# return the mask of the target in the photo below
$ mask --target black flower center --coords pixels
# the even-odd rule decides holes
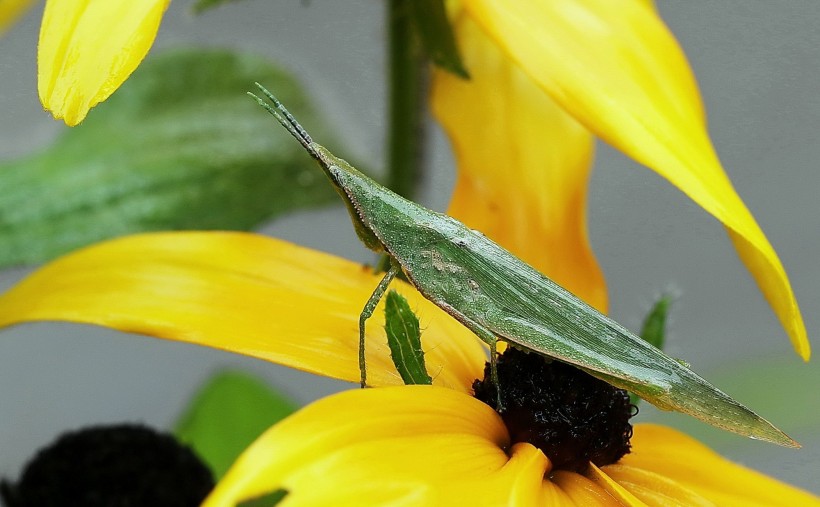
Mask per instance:
[[[27,466],[16,485],[3,481],[0,491],[3,499],[9,507],[81,505],[85,507],[104,506],[198,506],[213,487],[213,479],[210,471],[190,449],[179,444],[172,436],[159,433],[147,427],[134,425],[119,425],[103,427],[94,427],[64,434],[49,446],[41,450]]]
[[[533,353],[529,353],[510,347],[498,358],[498,372],[503,410],[500,414],[510,433],[513,443],[527,442],[542,450],[552,463],[554,470],[569,470],[582,473],[587,470],[589,462],[601,466],[613,463],[629,452],[632,429],[629,419],[637,413],[637,407],[631,404],[626,391],[612,386],[570,365]],[[474,382],[475,397],[496,409],[496,388],[490,379],[490,363],[485,366],[485,378]]]

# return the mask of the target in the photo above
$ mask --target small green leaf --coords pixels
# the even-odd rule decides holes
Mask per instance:
[[[424,51],[433,62],[440,67],[464,79],[469,79],[469,75],[461,59],[451,25],[448,19],[445,6],[443,0],[411,0],[406,3],[411,10],[411,15]]]
[[[234,372],[224,372],[213,377],[193,399],[176,425],[175,434],[184,443],[189,444],[209,466],[216,477],[221,477],[244,449],[273,424],[294,412],[298,408],[295,403],[274,391],[261,381],[244,373]]]
[[[194,14],[200,14],[206,11],[220,6],[224,4],[236,2],[240,0],[198,0],[192,5],[192,10]]]
[[[432,384],[432,379],[428,374],[425,366],[424,353],[421,347],[421,333],[418,319],[405,298],[396,292],[392,290],[387,293],[385,304],[385,329],[393,361],[405,384]]]
[[[0,266],[37,263],[99,240],[142,231],[186,229],[246,230],[282,213],[327,203],[334,195],[310,161],[262,116],[244,94],[255,80],[272,81],[301,114],[313,118],[300,87],[290,76],[263,59],[219,51],[195,52],[173,52],[146,61],[110,99],[93,110],[83,124],[64,131],[57,141],[42,153],[0,165]]]
[[[672,300],[670,296],[664,294],[655,304],[645,318],[641,329],[640,336],[647,342],[659,349],[663,350],[665,340],[666,322]],[[641,398],[630,392],[630,400],[633,405],[639,405]],[[688,369],[688,364],[680,360],[678,362]]]
[[[284,499],[288,492],[282,488],[271,493],[253,499],[240,502],[236,507],[272,507],[276,505]]]
[[[668,314],[672,300],[670,296],[664,294],[655,304],[644,320],[640,334],[640,337],[657,348],[663,350],[665,339],[665,328]]]

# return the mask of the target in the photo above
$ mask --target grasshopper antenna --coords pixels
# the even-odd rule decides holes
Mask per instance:
[[[268,103],[263,99],[251,92],[246,93],[253,98],[264,108],[277,119],[281,125],[287,129],[290,134],[300,142],[303,146],[315,159],[320,160],[319,154],[313,146],[313,141],[311,137],[279,100],[269,91],[259,83],[257,81],[255,84],[262,94],[272,102],[273,106]]]

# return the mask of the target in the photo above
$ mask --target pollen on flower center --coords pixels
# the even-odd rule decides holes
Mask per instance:
[[[498,358],[498,374],[504,411],[500,414],[509,431],[513,443],[527,442],[542,450],[552,463],[554,469],[569,470],[584,473],[591,462],[598,466],[614,463],[629,452],[632,429],[629,419],[637,413],[637,408],[631,404],[627,392],[597,379],[575,367],[534,353],[529,353],[510,347]],[[485,367],[485,378],[473,383],[476,398],[496,409],[496,389],[490,378],[489,362]]]

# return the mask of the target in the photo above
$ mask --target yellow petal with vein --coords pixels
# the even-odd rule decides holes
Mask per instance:
[[[625,505],[620,502],[618,498],[612,496],[595,482],[577,473],[559,470],[553,473],[551,480],[555,485],[567,494],[571,501],[570,505],[580,506],[583,505],[620,506]]]
[[[288,489],[287,505],[353,504],[360,505],[377,505],[405,498],[422,498],[450,487],[451,483],[479,473],[486,476],[501,469],[508,459],[502,448],[508,444],[508,435],[501,420],[490,407],[469,396],[451,390],[425,386],[405,386],[344,392],[315,402],[270,429],[242,454],[205,503],[205,507],[226,505],[279,488]],[[477,499],[480,492],[472,492],[470,496]]]
[[[605,473],[649,505],[703,505],[740,506],[820,506],[820,500],[809,493],[726,460],[702,444],[688,436],[673,429],[656,425],[645,424],[635,426],[635,433],[632,439],[633,451],[616,464],[601,468]]]
[[[381,277],[361,265],[295,245],[253,234],[221,232],[181,232],[130,236],[89,247],[58,259],[37,271],[0,297],[0,327],[32,321],[65,321],[100,325],[124,331],[207,346],[251,356],[318,374],[358,382],[358,315]],[[484,349],[472,333],[422,297],[413,288],[400,282],[393,283],[419,315],[428,370],[436,384],[468,392],[474,379],[483,377]],[[381,305],[368,323],[367,362],[370,385],[403,384],[391,361],[383,327],[384,317]]]
[[[14,22],[20,17],[33,5],[34,1],[32,0],[0,0],[0,35],[3,35]]]
[[[542,452],[527,444],[516,444],[507,455],[504,449],[509,447],[509,436],[499,416],[486,405],[462,393],[430,386],[404,386],[379,389],[350,391],[318,401],[271,428],[244,452],[203,505],[207,507],[233,506],[236,502],[282,488],[288,491],[282,506],[333,505],[461,505],[570,506],[579,500],[593,501],[584,505],[621,505],[592,482],[579,475],[566,473],[556,483],[544,479],[550,465]],[[542,503],[547,497],[552,503]]]
[[[772,247],[724,173],[707,133],[702,106],[696,84],[682,50],[652,7],[644,0],[536,0],[513,2],[501,0],[463,0],[467,11],[522,69],[575,118],[596,134],[664,177],[724,224],[741,258],[749,269],[789,335],[797,352],[806,360],[810,355],[810,348],[801,315],[784,269]]]
[[[588,242],[586,223],[586,194],[594,146],[592,135],[544,94],[531,79],[510,61],[470,18],[459,12],[453,20],[460,50],[471,77],[468,82],[440,69],[435,71],[431,97],[434,114],[446,130],[452,142],[458,165],[458,178],[448,213],[485,234],[604,313],[607,305],[605,281]]]
[[[632,507],[644,507],[647,505],[640,500],[604,472],[594,464],[590,463],[590,468],[586,475],[589,479],[593,481],[610,495],[619,501],[622,505]]]
[[[133,72],[148,52],[155,38],[163,14],[171,0],[136,0],[122,1],[100,0],[48,0],[42,21],[38,51],[38,89],[41,102],[58,119],[62,119],[70,126],[80,123],[92,107],[108,98]]]

